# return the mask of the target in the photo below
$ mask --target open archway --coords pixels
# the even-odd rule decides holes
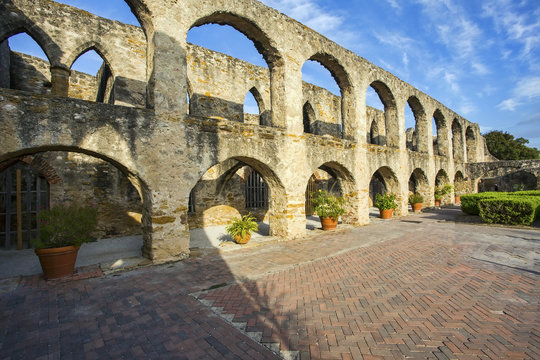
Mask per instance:
[[[352,91],[352,86],[349,75],[339,60],[329,53],[319,52],[307,59],[302,68],[303,78],[306,82],[303,87],[303,91],[304,103],[308,101],[317,109],[321,109],[321,112],[315,112],[315,119],[310,128],[312,133],[320,135],[328,134],[338,138],[349,138],[353,134],[348,134],[349,120],[349,115],[352,111],[353,102]],[[326,89],[310,84],[312,82],[316,82],[313,76],[306,77],[306,69],[313,68],[318,69],[318,72],[326,75],[327,80],[323,83],[317,84],[326,88]],[[339,96],[337,93],[339,87]]]
[[[389,192],[396,194],[399,198],[400,194],[400,186],[399,181],[394,171],[390,167],[386,166],[383,166],[376,170],[373,174],[370,181],[369,188],[369,205],[372,206],[375,200],[377,194],[384,194]]]
[[[406,135],[406,145],[409,150],[427,153],[428,149],[427,144],[425,140],[428,132],[427,129],[426,118],[424,109],[418,98],[414,96],[410,96],[405,107]],[[414,125],[413,127],[409,127],[409,125]]]
[[[385,83],[379,80],[376,80],[371,83],[366,94],[366,104],[371,104],[373,109],[376,109],[370,111],[376,113],[371,115],[368,107],[368,121],[370,126],[374,119],[372,118],[379,118],[382,116],[377,113],[383,110],[384,114],[384,132],[382,131],[382,127],[379,120],[378,127],[380,136],[384,136],[384,141],[379,140],[377,145],[385,145],[393,147],[399,147],[399,125],[397,121],[397,111],[395,98],[390,89]],[[380,107],[378,104],[382,104],[382,110]]]
[[[471,126],[468,126],[466,130],[465,136],[466,140],[466,144],[467,162],[471,163],[477,161],[477,143],[475,134]]]
[[[115,103],[114,88],[114,74],[109,64],[105,58],[94,44],[80,52],[71,65],[71,71],[69,79],[69,85],[68,96],[74,98],[90,101],[113,104]]]
[[[94,264],[96,257],[101,262],[113,263],[121,258],[138,257],[147,254],[140,252],[144,245],[151,246],[151,236],[148,225],[151,218],[149,214],[151,206],[148,188],[140,178],[121,164],[101,154],[74,147],[59,147],[52,149],[26,149],[15,154],[5,154],[0,161],[0,216],[0,237],[1,249],[12,248],[14,244],[21,244],[23,248],[29,248],[29,238],[36,237],[39,225],[36,221],[39,211],[59,203],[72,202],[91,204],[98,210],[98,227],[93,235],[99,240],[94,243],[86,244],[81,250],[78,262],[79,266]],[[41,271],[38,264],[35,269],[21,269],[19,274],[28,274]],[[13,228],[12,224],[17,218],[24,219],[22,226]],[[13,207],[13,201],[20,202],[20,206]]]
[[[433,135],[433,151],[434,155],[448,156],[448,135],[446,119],[445,118],[441,111],[437,109],[434,113],[432,121]]]
[[[188,211],[188,220],[191,236],[190,247],[214,248],[219,246],[221,241],[233,241],[226,233],[225,228],[235,218],[251,213],[258,220],[259,230],[252,236],[256,239],[266,236],[279,234],[280,226],[275,217],[275,209],[284,205],[284,191],[280,181],[272,170],[262,163],[252,158],[246,157],[234,157],[213,166],[206,171],[190,192]]]
[[[271,81],[275,66],[280,64],[280,57],[279,53],[268,36],[251,20],[229,12],[215,12],[194,22],[187,34],[188,50],[188,78],[195,79],[200,79],[204,81],[191,81],[192,87],[190,111],[194,115],[208,117],[219,117],[235,121],[244,121],[244,104],[248,91],[253,96],[259,109],[259,125],[272,126]],[[214,67],[209,68],[203,64],[210,59],[223,66],[228,66],[227,71],[216,72]],[[216,83],[226,84],[226,86],[216,86]],[[223,54],[230,55],[231,59]]]
[[[453,157],[455,162],[464,162],[464,152],[463,129],[461,124],[457,118],[455,118],[452,123],[452,141]]]
[[[424,171],[420,168],[416,168],[411,174],[409,178],[409,194],[417,193],[423,196],[424,200],[424,204],[429,204],[429,200],[431,197],[431,190],[429,186],[429,182],[427,177]]]
[[[358,223],[358,205],[359,201],[354,178],[348,169],[338,162],[330,161],[319,166],[311,175],[307,182],[305,194],[305,201],[306,225],[307,229],[320,228],[320,220],[313,211],[311,203],[311,199],[319,190],[327,192],[335,196],[344,198],[345,202],[344,208],[345,212],[341,217],[342,222],[347,223]]]
[[[27,32],[21,32],[10,37],[0,43],[0,87],[25,91],[37,94],[50,94],[52,86],[50,64],[48,57],[41,46]]]

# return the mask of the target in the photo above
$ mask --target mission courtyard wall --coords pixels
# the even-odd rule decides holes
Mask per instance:
[[[391,190],[397,193],[400,204],[398,214],[407,214],[408,177],[418,168],[426,176],[427,192],[432,194],[436,175],[442,168],[452,182],[457,168],[467,176],[466,169],[452,158],[451,124],[458,120],[464,139],[467,128],[474,133],[474,142],[460,142],[463,153],[474,146],[475,161],[484,160],[484,145],[478,127],[422,92],[288,17],[255,1],[185,1],[178,3],[163,1],[129,1],[145,30],[105,19],[51,1],[9,0],[0,5],[0,15],[7,20],[0,25],[0,41],[23,30],[32,35],[44,49],[50,61],[52,95],[37,95],[5,89],[0,90],[1,141],[0,161],[44,151],[68,151],[97,157],[114,166],[130,179],[141,200],[145,255],[157,261],[186,256],[189,252],[188,200],[190,191],[214,165],[239,162],[249,166],[263,176],[270,189],[268,216],[271,234],[291,238],[305,234],[305,190],[310,177],[320,168],[330,169],[340,181],[348,206],[344,221],[356,224],[368,224],[369,182],[379,168],[392,184]],[[104,57],[113,74],[114,86],[124,96],[113,105],[64,98],[69,94],[69,68],[78,55],[91,47]],[[230,24],[252,40],[268,63],[268,70],[186,43],[187,31],[193,26],[211,22]],[[341,89],[341,98],[319,88],[302,82],[301,68],[307,59],[319,61],[331,71]],[[404,110],[407,102],[416,104],[418,151],[407,149]],[[247,92],[256,88],[261,114],[259,121],[243,114],[242,105]],[[373,117],[384,123],[386,146],[368,144],[367,135]],[[317,134],[304,133],[302,108],[308,100],[314,109]],[[386,107],[384,113],[365,106],[366,91],[371,84]],[[438,144],[444,156],[434,155],[431,120],[435,113],[440,121]],[[433,200],[429,195],[425,203],[432,206]]]

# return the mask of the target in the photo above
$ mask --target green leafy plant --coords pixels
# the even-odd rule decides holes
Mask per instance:
[[[95,231],[97,224],[97,211],[94,207],[84,206],[77,203],[63,204],[58,204],[47,210],[40,211],[38,216],[39,228],[39,238],[32,239],[33,246],[38,249],[60,247],[73,245],[78,246],[86,242],[94,240],[91,236],[92,232]]]
[[[449,184],[445,184],[444,186],[437,186],[435,189],[434,196],[436,200],[441,200],[443,196],[447,195],[448,194],[452,192],[453,186]]]
[[[484,199],[479,202],[479,213],[484,222],[489,223],[496,223],[512,225],[531,225],[533,221],[537,218],[540,212],[540,198],[536,197],[527,197],[521,196],[519,197],[493,198],[489,199]]]
[[[409,203],[412,204],[419,203],[423,203],[424,199],[422,195],[418,193],[414,193],[409,196]]]
[[[384,195],[378,194],[377,194],[375,199],[374,206],[378,208],[380,210],[384,210],[395,209],[399,206],[398,205],[396,201],[396,195],[392,193],[385,193]]]
[[[313,208],[317,215],[321,217],[331,217],[334,221],[338,221],[339,217],[345,213],[344,207],[345,201],[343,197],[338,197],[331,194],[326,191],[320,190],[318,192],[310,194],[312,200]]]
[[[258,225],[254,217],[249,213],[239,218],[234,218],[232,223],[227,226],[226,229],[227,233],[232,237],[240,236],[242,238],[249,234],[253,231],[258,231]]]

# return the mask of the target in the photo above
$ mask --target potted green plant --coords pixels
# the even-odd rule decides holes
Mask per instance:
[[[434,197],[435,199],[435,206],[440,206],[443,197],[451,192],[453,188],[453,186],[449,184],[445,184],[444,186],[439,186],[435,187]]]
[[[323,230],[327,231],[330,230],[334,230],[337,226],[339,217],[345,213],[344,207],[345,201],[343,197],[339,197],[331,194],[326,191],[320,190],[317,192],[311,194],[313,209],[315,213],[319,216]]]
[[[409,196],[409,202],[411,205],[414,212],[417,213],[421,212],[422,206],[424,199],[422,195],[418,193],[414,193]]]
[[[381,218],[388,219],[392,218],[393,210],[397,208],[398,204],[396,202],[396,195],[392,193],[385,193],[384,195],[380,194],[377,194],[375,199],[374,206],[378,208],[380,212]]]
[[[62,203],[56,205],[49,209],[40,211],[38,217],[39,227],[38,238],[32,239],[32,243],[39,258],[45,278],[50,279],[59,278],[73,274],[75,264],[79,248],[83,243],[94,240],[91,236],[97,225],[97,211],[95,208],[75,203]]]
[[[252,231],[258,231],[258,225],[254,217],[249,213],[239,218],[234,218],[232,223],[227,226],[226,229],[227,233],[233,238],[236,243],[241,244],[246,244],[250,240]]]
[[[459,192],[455,191],[454,202],[456,204],[460,204],[461,200],[460,199],[461,192]]]

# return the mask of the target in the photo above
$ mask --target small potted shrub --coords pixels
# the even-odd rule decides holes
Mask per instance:
[[[454,198],[454,203],[456,204],[460,204],[461,202],[461,201],[460,197],[461,193],[458,193],[456,190]]]
[[[335,196],[326,191],[320,190],[317,192],[311,194],[313,207],[314,210],[320,218],[322,229],[326,231],[335,229],[337,226],[339,218],[345,211],[343,206],[345,202],[344,198]]]
[[[377,194],[375,199],[374,206],[378,208],[380,212],[381,218],[388,219],[392,218],[393,210],[397,208],[398,204],[396,202],[396,195],[392,193],[386,193],[383,195]]]
[[[249,213],[239,218],[235,218],[232,223],[227,226],[226,229],[227,233],[232,237],[237,244],[246,244],[250,239],[253,231],[258,231],[258,225],[254,217]]]
[[[445,186],[437,186],[435,189],[434,195],[435,199],[435,206],[440,206],[443,197],[451,192],[453,188],[453,186],[448,184],[443,185]]]
[[[39,226],[39,237],[31,241],[39,258],[45,278],[50,279],[59,278],[73,274],[75,264],[79,248],[84,243],[94,240],[91,236],[97,225],[97,210],[94,208],[75,203],[67,204],[63,203],[54,206],[47,210],[41,210],[38,216]]]
[[[409,196],[409,202],[411,205],[414,212],[417,213],[421,212],[422,206],[424,199],[422,195],[418,193],[414,193]]]

